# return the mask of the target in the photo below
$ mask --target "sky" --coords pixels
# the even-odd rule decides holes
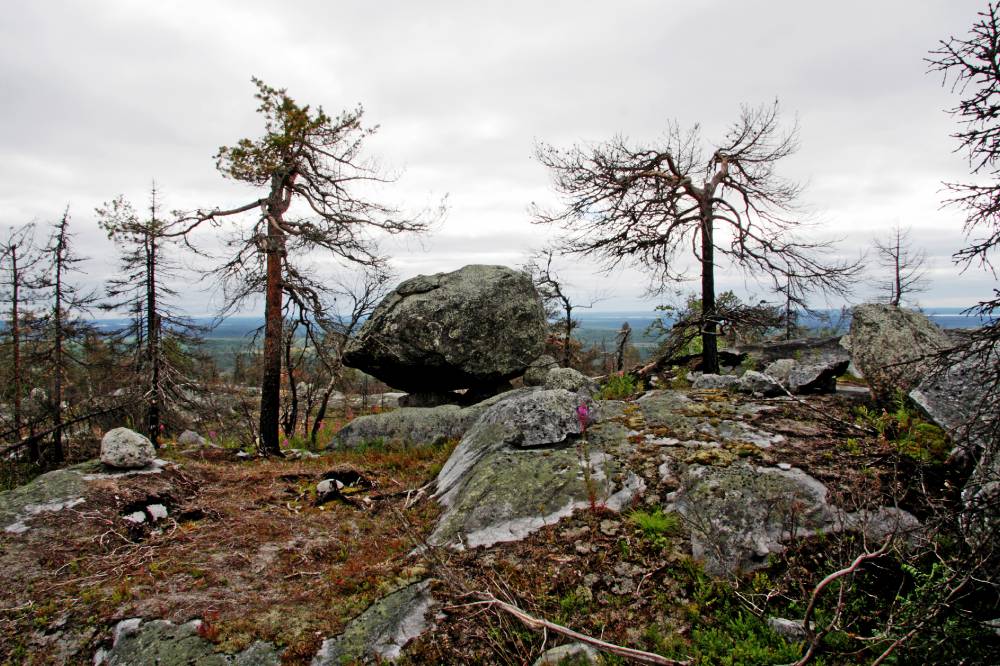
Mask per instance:
[[[559,205],[548,174],[532,155],[540,140],[559,147],[598,143],[618,135],[656,146],[672,120],[685,128],[699,123],[706,139],[720,138],[744,106],[780,101],[783,122],[799,126],[800,149],[781,164],[778,173],[806,185],[800,201],[808,238],[837,239],[840,257],[865,257],[869,272],[851,301],[870,299],[879,274],[871,243],[897,224],[910,229],[914,248],[927,253],[929,290],[917,297],[924,307],[967,306],[990,296],[997,279],[975,267],[962,271],[950,256],[965,244],[961,211],[941,207],[943,181],[968,181],[968,161],[955,151],[956,122],[946,111],[959,99],[923,60],[942,38],[965,35],[985,3],[964,0],[803,2],[791,0],[701,1],[366,2],[134,1],[125,0],[3,2],[0,43],[0,226],[51,223],[69,206],[79,254],[88,257],[86,282],[98,286],[116,270],[115,250],[97,226],[94,208],[120,194],[143,207],[154,178],[168,209],[225,208],[250,202],[264,193],[225,179],[214,168],[217,149],[262,132],[250,76],[287,90],[292,98],[334,113],[363,103],[366,123],[380,126],[365,151],[399,178],[384,191],[385,200],[414,212],[447,200],[447,213],[424,238],[394,239],[383,246],[399,279],[480,263],[517,265],[557,238],[557,230],[531,223],[530,204]],[[665,298],[648,296],[649,276],[632,266],[607,274],[595,263],[568,256],[555,264],[574,299],[607,310],[648,309]],[[773,298],[753,277],[720,265],[716,282],[747,297]],[[211,312],[218,298],[188,277],[181,286],[183,304],[192,315]],[[326,256],[314,258],[320,275],[337,270]]]

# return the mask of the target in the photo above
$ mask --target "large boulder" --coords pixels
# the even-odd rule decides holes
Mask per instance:
[[[680,513],[690,530],[692,556],[704,562],[706,571],[714,575],[729,575],[766,566],[769,555],[782,552],[788,542],[796,538],[846,530],[860,532],[872,543],[878,543],[891,536],[904,540],[921,527],[916,518],[907,512],[891,507],[848,513],[828,503],[827,489],[821,482],[796,468],[785,469],[756,466],[746,462],[738,462],[725,466],[687,465],[679,476],[680,489],[669,496],[666,510]]]
[[[345,365],[363,370],[392,386],[409,391],[439,391],[497,385],[520,375],[543,351],[546,321],[541,301],[528,275],[503,266],[470,265],[453,272],[413,278],[402,283],[382,301],[345,351]]]
[[[925,316],[920,313],[885,304],[865,304],[854,307],[850,332],[850,342],[853,361],[868,382],[876,399],[885,402],[892,400],[898,390],[906,394],[916,387],[927,373],[938,352],[949,347],[950,342],[946,334]]]
[[[997,437],[998,417],[1000,413],[1000,393],[994,381],[1000,367],[1000,352],[986,345],[972,343],[930,367],[927,375],[908,396],[938,425],[946,431],[956,447],[952,459],[977,460],[975,468],[962,491],[964,509],[963,522],[969,542],[976,544],[1000,538],[1000,462],[1000,444]]]
[[[840,343],[842,338],[838,335],[829,337],[803,338],[765,342],[756,344],[744,344],[730,351],[752,360],[756,367],[762,368],[780,359],[793,359],[805,362],[811,362],[821,359],[833,361],[840,360],[849,362],[850,358],[848,353]]]
[[[125,469],[135,469],[148,466],[155,458],[156,452],[150,440],[143,435],[124,427],[120,427],[108,431],[101,440],[100,457],[101,462],[110,467]]]

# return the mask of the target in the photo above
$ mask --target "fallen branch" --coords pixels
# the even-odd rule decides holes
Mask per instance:
[[[815,611],[818,600],[823,591],[836,580],[852,574],[865,562],[879,558],[886,554],[892,541],[891,535],[876,552],[865,552],[857,556],[849,566],[829,574],[816,585],[810,598],[802,623],[803,628],[809,638],[810,642],[808,649],[801,659],[794,663],[793,666],[803,666],[811,660],[823,639],[834,627],[843,609],[843,589],[841,589],[834,618],[824,629],[816,632],[813,628],[812,617]]]
[[[552,632],[592,646],[600,650],[642,663],[666,666],[685,666],[691,662],[673,660],[656,654],[609,643],[599,639],[579,633],[573,630],[550,621],[532,616],[517,607],[502,601],[491,595],[485,595],[480,603],[503,611],[513,616],[532,629],[539,629]]]

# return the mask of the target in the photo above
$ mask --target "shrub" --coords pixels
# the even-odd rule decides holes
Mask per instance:
[[[605,400],[621,400],[626,399],[636,394],[638,390],[638,383],[636,379],[633,375],[625,373],[611,374],[598,392],[598,398]]]

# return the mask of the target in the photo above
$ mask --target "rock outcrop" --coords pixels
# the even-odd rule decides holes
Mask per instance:
[[[379,600],[348,624],[343,633],[324,642],[312,662],[312,666],[338,666],[345,663],[390,662],[398,658],[406,644],[429,629],[433,623],[433,617],[427,617],[434,601],[429,588],[429,581],[409,585]]]
[[[471,265],[454,272],[413,278],[402,283],[380,303],[345,352],[345,364],[362,370],[397,388],[413,392],[439,391],[500,385],[521,374],[542,353],[546,326],[544,311],[530,278],[524,273],[502,266]]]
[[[559,365],[555,358],[547,354],[543,354],[533,361],[525,371],[522,379],[524,386],[542,386],[545,382],[550,371],[559,367]]]
[[[452,439],[460,439],[472,426],[487,408],[499,401],[529,392],[534,389],[520,389],[501,394],[471,406],[445,405],[434,407],[405,407],[391,411],[354,418],[338,432],[335,440],[337,448],[353,448],[373,444],[391,444],[407,447],[439,444]]]
[[[997,440],[997,420],[1000,413],[1000,393],[994,383],[995,374],[1000,366],[1000,352],[971,344],[953,356],[952,360],[935,363],[926,376],[908,395],[936,424],[946,431],[956,448],[951,457],[977,461],[975,467],[962,491],[962,498],[965,510],[964,523],[969,541],[976,543],[996,538],[1000,530],[1000,444]]]
[[[203,637],[199,632],[201,621],[196,619],[181,625],[162,620],[145,621],[141,618],[131,618],[120,622],[115,626],[113,643],[110,649],[98,651],[93,660],[94,666],[138,666],[142,664],[179,664],[205,666],[279,666],[281,662],[279,651],[272,644],[259,641],[239,653],[229,654],[216,652],[216,645]]]
[[[619,511],[644,489],[644,481],[624,468],[623,457],[632,449],[625,428],[617,422],[597,422],[589,427],[583,439],[577,413],[580,397],[560,389],[532,393],[499,402],[488,409],[462,440],[439,474],[437,498],[446,509],[429,541],[436,544],[467,548],[520,539],[539,529],[594,503]],[[591,412],[600,413],[599,404]]]
[[[911,514],[895,508],[883,507],[875,511],[848,513],[837,509],[827,503],[827,488],[819,481],[796,468],[787,469],[757,466],[744,462],[737,462],[727,466],[690,465],[679,475],[680,489],[671,495],[667,509],[682,514],[690,531],[692,556],[705,562],[705,570],[715,575],[731,575],[741,571],[749,571],[765,566],[769,555],[782,552],[789,541],[800,537],[845,530],[858,530],[874,543],[893,535],[904,538],[921,526]]]
[[[109,431],[102,437],[100,452],[100,461],[108,466],[121,469],[136,469],[146,467],[154,460],[156,452],[150,440],[145,436],[124,427],[119,427]]]
[[[854,308],[850,332],[850,342],[853,361],[868,382],[876,399],[886,402],[893,398],[897,390],[906,393],[915,388],[926,374],[936,353],[950,346],[950,341],[943,331],[922,314],[889,305],[879,304],[864,304]]]

